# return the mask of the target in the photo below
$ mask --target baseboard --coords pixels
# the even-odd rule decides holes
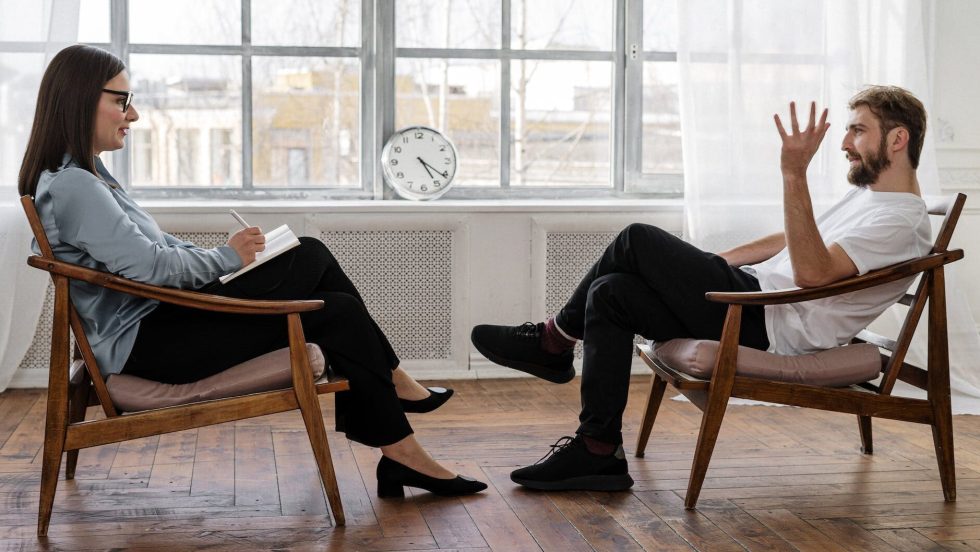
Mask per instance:
[[[47,388],[48,382],[49,370],[45,369],[31,369],[29,370],[20,370],[16,371],[8,387],[11,388]]]

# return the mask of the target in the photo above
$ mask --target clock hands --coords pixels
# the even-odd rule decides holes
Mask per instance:
[[[434,177],[431,170],[430,170],[429,166],[421,157],[417,157],[417,159],[423,166],[429,175],[430,178],[434,178]]]
[[[441,172],[437,169],[426,162],[420,157],[417,157],[418,161],[423,164],[431,178],[433,176],[431,171],[435,171],[436,174],[438,174],[444,178],[448,178],[448,171]]]

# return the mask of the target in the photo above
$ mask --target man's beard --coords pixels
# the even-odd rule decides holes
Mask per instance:
[[[867,158],[861,157],[858,165],[851,168],[848,173],[847,178],[850,183],[859,187],[866,187],[877,182],[878,178],[882,172],[890,166],[890,161],[886,156],[887,137],[883,135],[878,151],[868,156]]]

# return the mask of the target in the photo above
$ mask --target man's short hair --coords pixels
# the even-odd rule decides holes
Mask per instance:
[[[927,116],[923,103],[910,92],[900,87],[874,85],[861,91],[851,98],[848,105],[851,111],[864,104],[879,120],[883,136],[893,129],[899,127],[904,127],[909,132],[908,155],[913,170],[918,167],[927,124]]]

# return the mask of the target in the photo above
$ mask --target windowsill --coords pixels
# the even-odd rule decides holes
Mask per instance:
[[[214,199],[203,200],[199,199],[142,199],[139,204],[153,214],[176,213],[202,213],[221,212],[234,209],[252,213],[432,213],[486,213],[539,212],[675,212],[683,209],[684,201],[679,199],[622,199],[500,200],[438,200],[423,202],[400,200],[336,200],[332,201],[288,200],[257,200],[253,201]]]

